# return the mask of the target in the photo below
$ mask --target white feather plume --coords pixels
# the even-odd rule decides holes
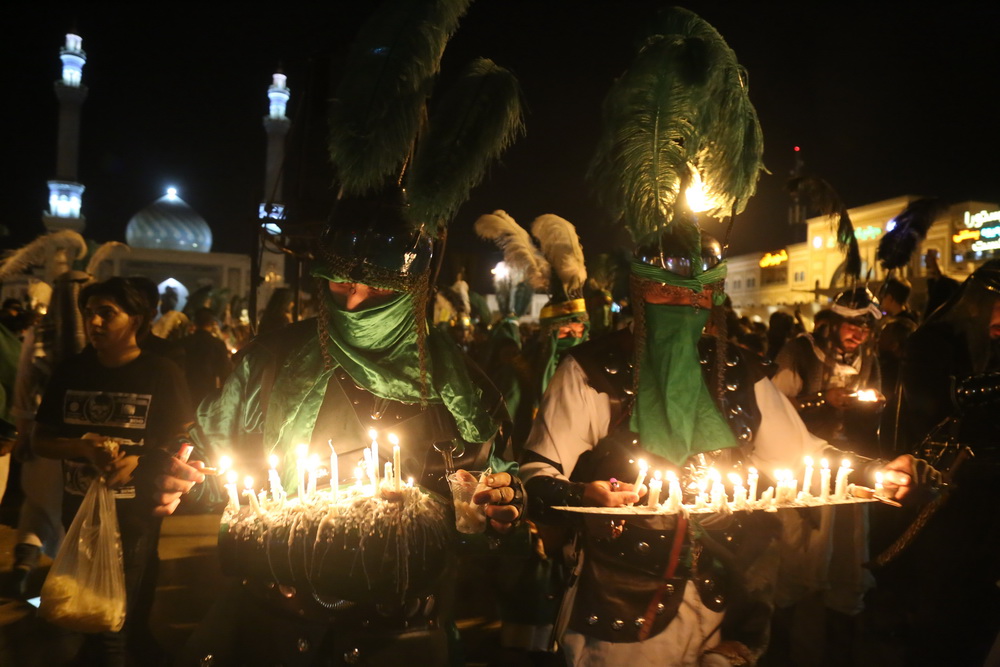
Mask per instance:
[[[87,244],[80,234],[71,230],[61,230],[43,235],[19,249],[10,253],[0,264],[0,281],[7,279],[12,276],[25,272],[33,266],[50,264],[54,257],[58,254],[63,255],[67,270],[76,257],[83,257],[87,252]]]
[[[545,214],[536,218],[532,224],[532,235],[538,240],[542,252],[554,269],[568,294],[579,294],[587,277],[583,252],[579,237],[573,224],[561,217],[554,214]]]
[[[520,272],[524,280],[537,289],[547,289],[550,271],[549,264],[535,246],[527,230],[518,225],[514,219],[503,210],[497,210],[490,214],[484,214],[475,222],[475,230],[480,237],[495,242],[504,254],[504,261],[512,271]]]
[[[92,276],[96,276],[96,272],[102,262],[111,257],[118,248],[122,248],[128,251],[132,250],[126,244],[119,242],[111,241],[103,244],[96,249],[90,257],[85,271]]]
[[[467,315],[471,314],[471,308],[469,290],[469,286],[467,282],[459,278],[452,286],[452,290],[457,293],[462,302],[463,314]]]

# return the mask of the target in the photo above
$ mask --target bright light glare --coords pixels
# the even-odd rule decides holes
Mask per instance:
[[[700,175],[697,169],[692,166],[691,168],[692,178],[691,182],[685,193],[686,200],[689,207],[692,212],[697,213],[708,210],[713,207],[713,200],[706,191]]]
[[[509,275],[510,271],[504,262],[499,262],[492,270],[491,268],[491,273],[499,279],[506,279]]]
[[[172,200],[177,199],[177,189],[173,187],[167,187],[166,194],[167,198]]]

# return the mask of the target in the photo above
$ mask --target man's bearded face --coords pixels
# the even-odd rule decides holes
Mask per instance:
[[[848,322],[843,322],[840,326],[839,332],[840,344],[840,348],[845,352],[851,353],[856,351],[867,339],[870,333],[869,327]]]

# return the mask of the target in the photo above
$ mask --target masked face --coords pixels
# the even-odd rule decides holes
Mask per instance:
[[[581,322],[570,322],[561,325],[559,328],[558,335],[558,339],[569,338],[582,338],[585,332],[585,325]]]
[[[856,351],[867,339],[870,333],[870,329],[866,326],[862,326],[849,322],[842,322],[839,331],[840,345],[841,349],[845,352],[851,353]]]
[[[712,307],[712,298],[713,290],[709,288],[704,289],[700,292],[695,292],[691,290],[665,284],[647,289],[643,296],[646,302],[651,305],[670,305],[693,306],[708,309]]]
[[[332,281],[328,283],[330,292],[335,303],[345,311],[355,311],[383,304],[391,300],[398,293],[392,290],[378,289],[359,283],[340,283]]]

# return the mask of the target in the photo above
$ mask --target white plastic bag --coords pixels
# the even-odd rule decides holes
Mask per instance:
[[[61,548],[42,587],[39,614],[49,622],[78,632],[91,633],[121,630],[125,621],[126,598],[121,541],[113,491],[101,479],[97,478],[91,485],[66,535]]]

